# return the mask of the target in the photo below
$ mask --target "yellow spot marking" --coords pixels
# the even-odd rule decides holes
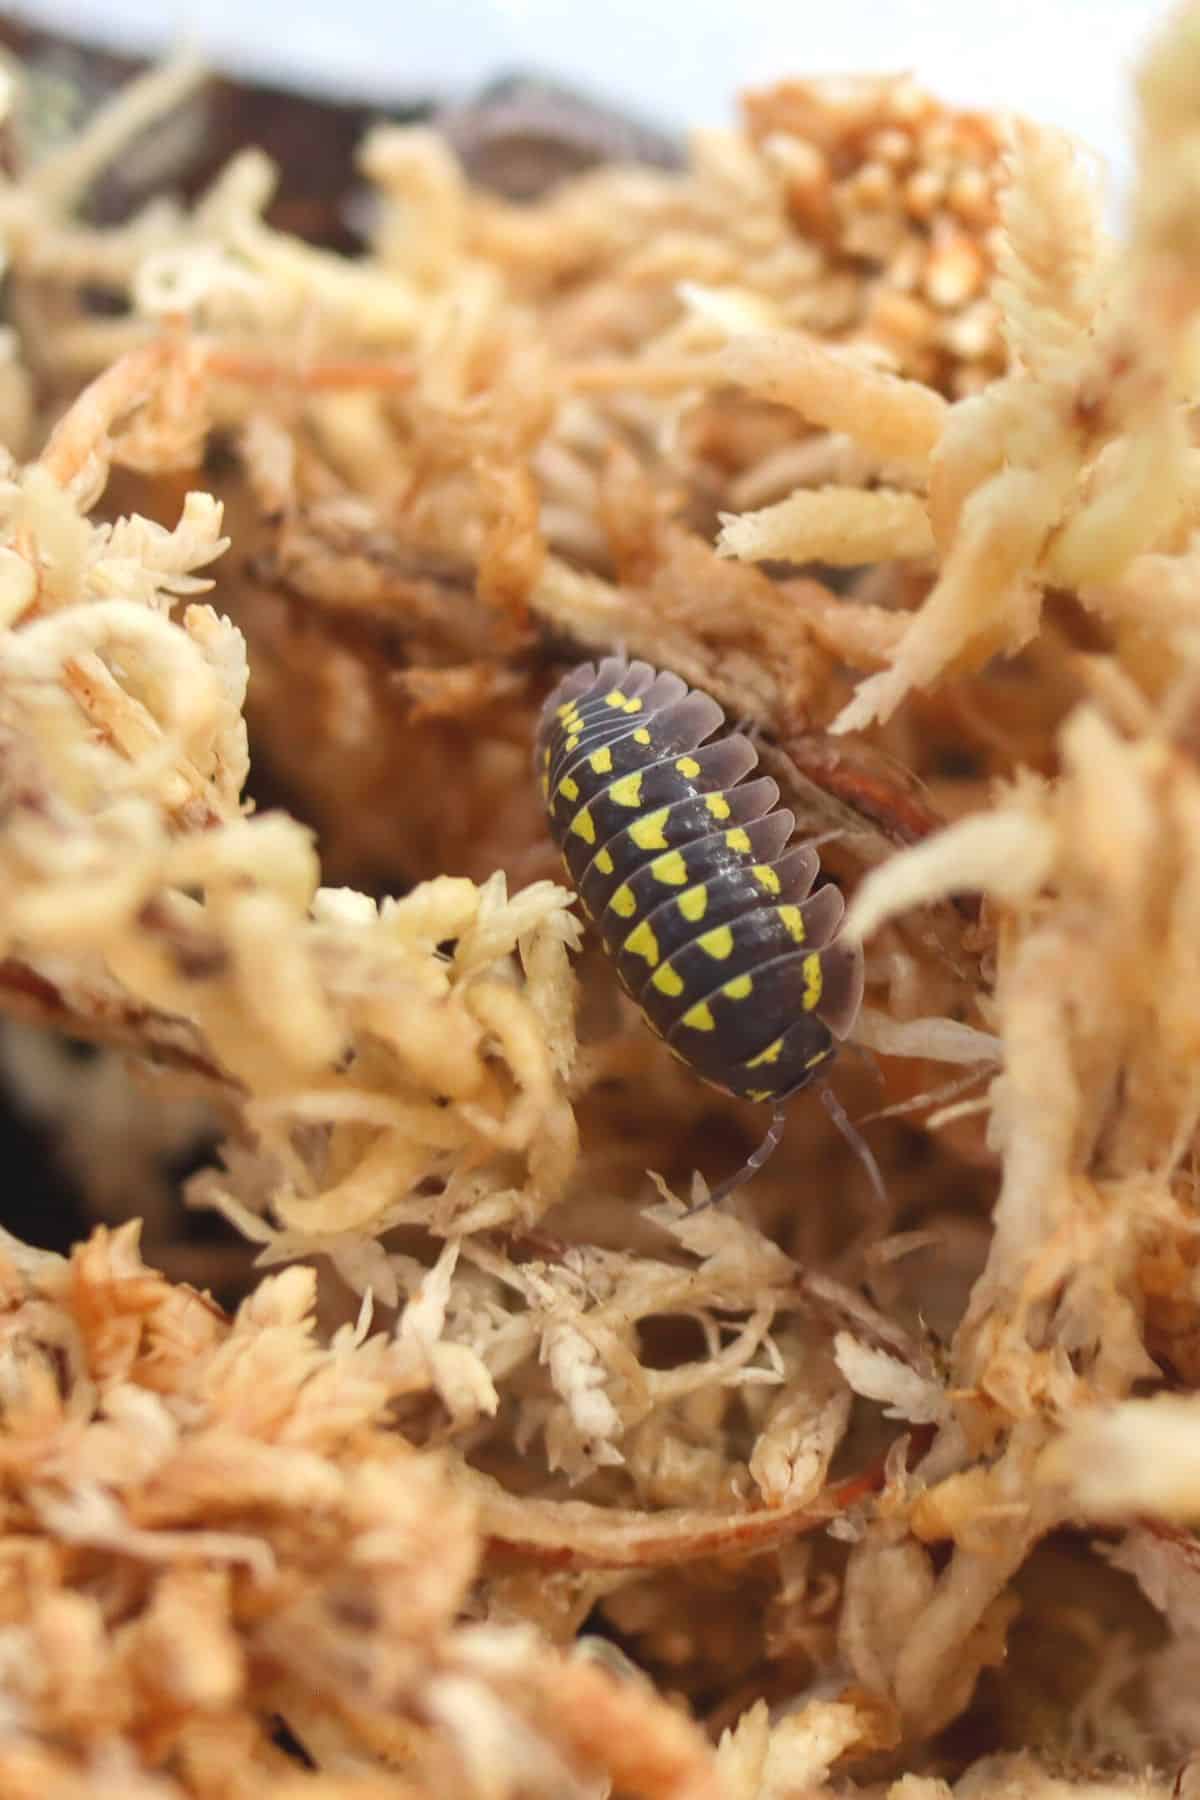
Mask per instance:
[[[664,850],[668,848],[663,829],[668,813],[668,807],[664,807],[634,823],[629,829],[629,835],[637,847],[644,850]]]
[[[832,1054],[831,1048],[826,1047],[805,1061],[803,1065],[804,1069],[811,1069],[827,1058]]]
[[[774,1090],[747,1090],[746,1097],[752,1102],[761,1103],[774,1098]]]
[[[576,710],[578,703],[578,699],[572,699],[559,705],[557,709],[557,717],[561,720],[565,720]]]
[[[732,1000],[740,1000],[746,997],[752,992],[753,984],[752,977],[746,973],[732,979],[723,986],[722,993]]]
[[[640,745],[647,746],[651,743],[651,733],[644,727],[640,727],[632,733],[634,741]]]
[[[701,884],[690,889],[679,897],[677,903],[682,916],[690,922],[695,923],[702,919],[707,907],[707,891],[705,885]]]
[[[805,926],[800,907],[792,905],[783,905],[776,909],[781,920],[796,943],[804,943],[806,936]]]
[[[805,981],[805,989],[802,1002],[804,1010],[812,1011],[820,1001],[823,989],[823,979],[820,954],[813,952],[804,959],[802,969]]]
[[[682,756],[676,759],[675,769],[688,779],[694,778],[700,774],[700,765],[697,760],[689,756]]]
[[[627,884],[622,883],[614,892],[609,902],[612,909],[620,916],[626,918],[632,917],[636,910],[636,903],[633,895]]]
[[[579,732],[574,732],[567,737],[564,748],[566,752],[572,752],[577,749],[581,740]]]
[[[549,800],[549,779],[547,775],[543,773],[541,777],[541,789],[545,800]]]
[[[626,953],[643,957],[652,968],[659,962],[659,950],[656,937],[647,920],[643,919],[626,940],[622,948]]]
[[[749,853],[751,848],[750,840],[746,831],[739,827],[725,833],[725,840],[728,847],[742,853]]]
[[[543,751],[542,762],[543,768],[548,768],[551,760],[551,751],[548,744]]]
[[[733,934],[729,925],[722,925],[711,930],[696,940],[700,948],[713,959],[724,960],[731,954],[733,947]]]
[[[688,873],[684,857],[677,848],[658,858],[650,865],[652,874],[657,881],[666,885],[681,886],[688,880]]]
[[[751,872],[762,888],[769,893],[778,894],[781,890],[781,883],[778,875],[772,867],[765,865],[754,865]]]
[[[600,850],[595,857],[595,864],[602,874],[610,876],[614,868],[613,860],[609,851],[605,848]]]
[[[622,710],[627,714],[635,714],[643,709],[643,701],[639,698],[633,698],[625,702]]]
[[[681,1023],[691,1029],[703,1031],[711,1031],[715,1029],[715,1021],[706,1001],[702,1001],[692,1006],[683,1016]]]
[[[615,804],[629,808],[638,808],[641,804],[641,793],[643,774],[640,770],[615,781],[607,791],[609,797]]]
[[[671,997],[676,997],[684,991],[684,981],[668,963],[657,969],[652,977],[652,985],[665,994]]]
[[[712,816],[718,820],[724,820],[730,816],[731,808],[724,795],[720,793],[713,793],[705,796],[705,803]]]
[[[744,1066],[748,1068],[755,1068],[778,1061],[782,1051],[784,1041],[782,1036],[775,1040],[754,1058],[747,1061]]]
[[[623,707],[626,702],[626,696],[618,689],[614,689],[605,696],[605,704],[612,708]]]
[[[612,755],[610,747],[604,746],[591,754],[588,759],[589,765],[594,772],[601,775],[612,773]]]
[[[563,777],[559,784],[559,793],[569,801],[575,801],[579,795],[579,789],[577,784],[571,777]]]
[[[589,811],[586,805],[576,813],[571,822],[570,830],[590,845],[595,843],[596,835],[595,826]]]

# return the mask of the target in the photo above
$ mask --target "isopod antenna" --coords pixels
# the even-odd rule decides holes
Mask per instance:
[[[863,1166],[881,1215],[886,1214],[888,1203],[886,1188],[878,1162],[864,1136],[852,1122],[830,1085],[826,1084],[820,1090],[821,1101],[835,1126]],[[780,1106],[773,1112],[768,1131],[756,1149],[737,1172],[719,1184],[706,1199],[690,1207],[685,1216],[691,1217],[721,1203],[747,1183],[762,1169],[778,1147],[784,1134],[786,1111]]]
[[[826,1084],[820,1089],[820,1099],[836,1128],[858,1158],[866,1172],[881,1216],[886,1216],[888,1205],[887,1192],[878,1162],[864,1136],[852,1122],[830,1085]]]
[[[787,1113],[782,1106],[773,1112],[768,1130],[760,1144],[738,1171],[717,1186],[706,1199],[690,1207],[684,1216],[691,1217],[721,1203],[753,1178],[763,1167],[778,1147],[783,1137]]]

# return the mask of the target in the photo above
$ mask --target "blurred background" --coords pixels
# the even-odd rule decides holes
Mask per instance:
[[[426,0],[418,7],[389,0],[340,0],[336,8],[313,0],[250,0],[42,0],[39,4],[5,8],[6,15],[133,53],[161,50],[182,38],[199,46],[229,73],[391,108],[432,98],[461,98],[498,76],[535,74],[568,83],[667,127],[724,122],[739,87],[773,82],[786,75],[911,70],[940,97],[958,104],[1015,108],[1075,132],[1111,162],[1118,190],[1127,168],[1130,63],[1162,9],[1142,0],[825,0],[610,0],[594,8],[569,0]]]

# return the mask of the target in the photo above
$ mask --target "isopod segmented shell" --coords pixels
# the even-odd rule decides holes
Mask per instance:
[[[811,846],[788,846],[795,823],[769,777],[749,779],[759,759],[747,736],[737,732],[713,739],[726,720],[721,705],[677,676],[641,662],[614,657],[573,669],[546,702],[537,739],[536,762],[553,832],[585,910],[597,928],[621,980],[652,1028],[696,1075],[728,1094],[777,1105],[811,1081],[853,1026],[864,989],[861,952],[838,938],[844,903],[835,887],[812,890],[820,862]]]

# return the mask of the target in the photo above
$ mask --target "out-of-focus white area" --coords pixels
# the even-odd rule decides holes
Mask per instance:
[[[241,0],[44,0],[5,9],[12,15],[120,49],[155,50],[185,37],[234,73],[385,103],[434,89],[460,94],[502,73],[537,73],[577,85],[666,126],[724,122],[738,88],[795,74],[911,70],[942,99],[960,104],[1010,108],[1069,129],[1102,153],[1119,176],[1128,166],[1130,64],[1164,10],[1147,0],[645,0],[420,0]]]

